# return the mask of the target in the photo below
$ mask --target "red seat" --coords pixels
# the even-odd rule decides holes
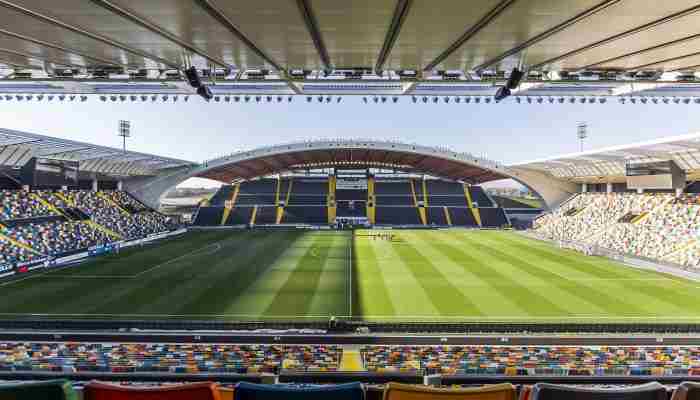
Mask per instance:
[[[83,395],[84,400],[221,400],[217,385],[209,382],[152,387],[148,386],[125,386],[99,382],[91,382],[84,387]]]

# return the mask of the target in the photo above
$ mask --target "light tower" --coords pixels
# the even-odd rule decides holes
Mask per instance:
[[[126,152],[126,139],[131,137],[130,131],[130,127],[131,127],[130,121],[124,120],[120,120],[119,123],[118,132],[118,136],[122,137],[123,141],[123,151]]]
[[[578,124],[577,129],[577,136],[580,142],[580,151],[583,152],[583,149],[584,141],[587,137],[587,124],[584,122],[582,122]]]

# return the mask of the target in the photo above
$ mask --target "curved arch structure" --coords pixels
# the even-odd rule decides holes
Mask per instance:
[[[575,185],[555,178],[543,172],[521,168],[511,168],[490,160],[467,153],[458,153],[448,149],[403,143],[368,140],[355,140],[340,139],[309,141],[265,147],[237,153],[208,161],[200,165],[167,170],[157,176],[148,178],[135,178],[125,182],[125,188],[150,206],[157,207],[163,195],[174,186],[191,177],[209,178],[226,183],[294,170],[326,168],[374,168],[393,169],[426,174],[447,179],[477,184],[495,180],[511,178],[523,184],[540,195],[548,207],[554,207],[576,191]]]

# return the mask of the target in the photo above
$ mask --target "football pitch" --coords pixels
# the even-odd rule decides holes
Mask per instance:
[[[322,320],[331,316],[382,321],[613,322],[700,322],[700,283],[657,273],[634,269],[600,257],[590,257],[518,235],[511,231],[445,230],[343,231],[198,231],[143,248],[133,248],[71,267],[55,269],[0,284],[0,318],[42,317],[53,318],[222,320]]]

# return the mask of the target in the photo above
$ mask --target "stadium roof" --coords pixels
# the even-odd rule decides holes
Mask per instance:
[[[98,94],[108,99],[143,101],[138,95],[167,95],[195,93],[182,79],[181,70],[191,65],[199,68],[215,94],[277,96],[300,94],[347,95],[492,96],[514,66],[530,73],[515,93],[520,96],[545,96],[646,96],[700,97],[694,72],[700,68],[700,6],[696,0],[650,1],[628,0],[441,0],[438,5],[430,0],[312,0],[239,2],[215,0],[0,0],[0,93]]]
[[[179,167],[197,165],[191,162],[137,152],[125,151],[119,149],[18,131],[0,128],[0,167],[21,167],[34,157],[41,157],[79,162],[79,168],[81,172],[95,173],[104,176],[120,177],[157,175],[162,170]]]
[[[423,174],[472,183],[478,183],[507,178],[505,172],[499,173],[504,167],[497,163],[468,153],[460,153],[444,148],[388,141],[381,141],[365,139],[326,139],[275,145],[237,153],[205,162],[195,176],[226,182],[249,179],[267,175],[299,170],[315,170],[329,168],[392,170]]]
[[[608,182],[623,181],[625,177],[625,164],[632,162],[642,162],[674,160],[678,166],[685,170],[690,180],[700,179],[700,132],[684,135],[671,137],[625,145],[608,147],[600,149],[564,155],[509,165],[510,168],[522,168],[536,170],[549,173],[558,178],[576,182]]]

